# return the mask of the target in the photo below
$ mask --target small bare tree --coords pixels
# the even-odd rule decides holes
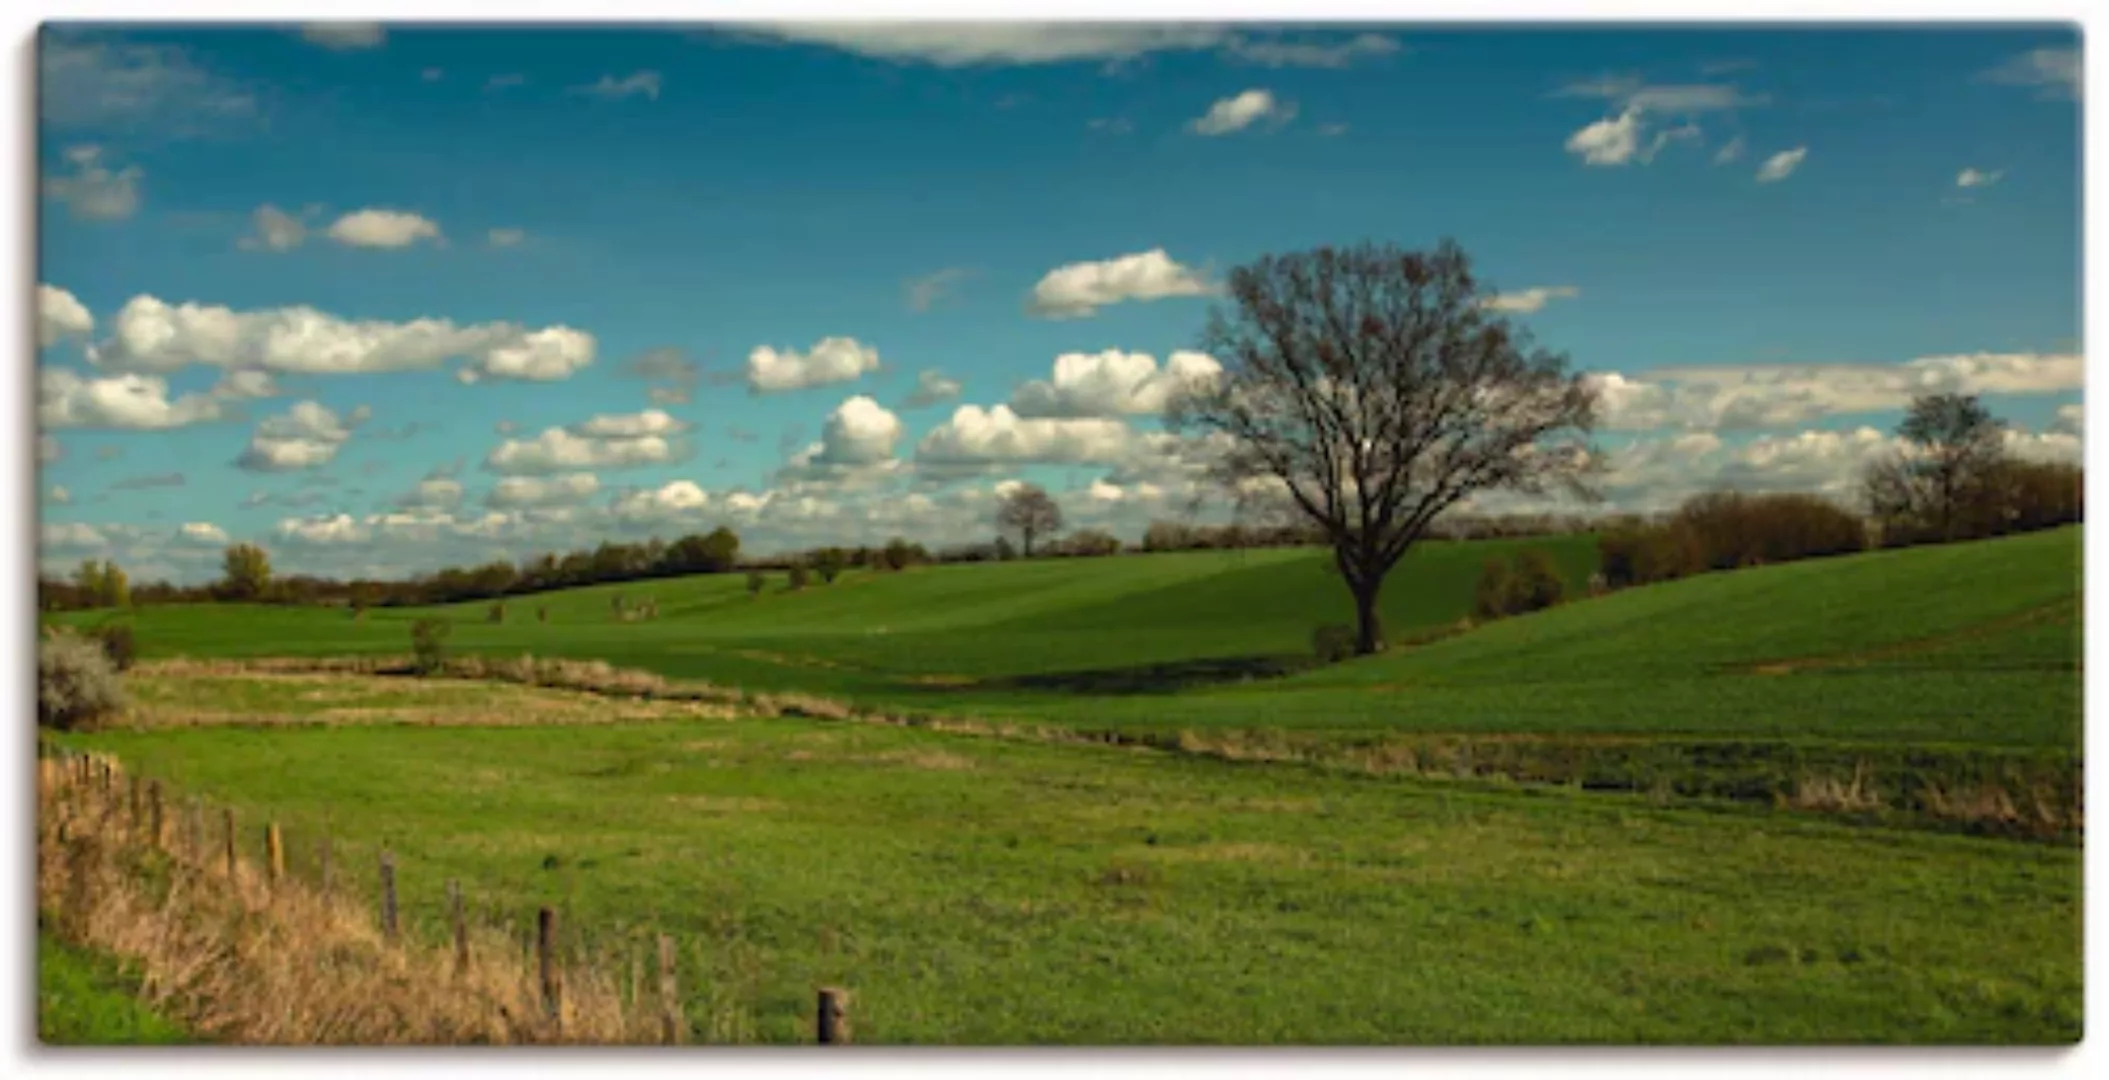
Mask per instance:
[[[1942,541],[1956,540],[1958,528],[2005,463],[2004,424],[1990,413],[1975,395],[1939,394],[1915,397],[1897,431],[1909,447],[1870,462],[1861,478],[1870,513],[1889,534],[1922,534],[1929,531]]]
[[[1176,394],[1169,419],[1213,451],[1213,478],[1237,491],[1258,484],[1273,485],[1325,536],[1356,605],[1356,651],[1366,655],[1383,647],[1377,607],[1385,577],[1437,516],[1477,492],[1545,494],[1559,489],[1587,497],[1600,460],[1588,438],[1597,418],[1597,392],[1560,354],[1534,348],[1528,332],[1491,306],[1462,249],[1447,239],[1430,253],[1373,245],[1266,257],[1229,273],[1227,306],[1213,313],[1202,345],[1224,366],[1221,375]]]
[[[1062,527],[1061,508],[1046,491],[1037,485],[1026,484],[1019,487],[1003,499],[998,514],[998,527],[1018,533],[1025,558],[1032,557],[1035,539],[1055,533]]]

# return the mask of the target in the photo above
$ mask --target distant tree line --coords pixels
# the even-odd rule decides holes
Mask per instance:
[[[2083,520],[2083,471],[2077,465],[2016,460],[2005,451],[2004,427],[1973,395],[1939,394],[1915,398],[1898,429],[1903,447],[1868,464],[1858,481],[1865,517],[1815,495],[1717,492],[1695,496],[1667,518],[1615,521],[1599,535],[1600,571],[1605,587],[1617,588],[1697,574],[1884,548],[1981,539],[2058,527]]]

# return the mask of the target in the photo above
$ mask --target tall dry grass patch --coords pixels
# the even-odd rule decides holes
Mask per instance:
[[[38,907],[61,937],[125,958],[139,968],[147,1002],[205,1039],[247,1045],[623,1044],[663,1042],[669,1035],[668,1013],[656,996],[635,992],[639,981],[621,961],[577,957],[557,970],[560,1010],[548,1013],[536,962],[500,930],[467,924],[468,963],[462,966],[454,947],[388,936],[365,905],[297,878],[280,876],[237,854],[231,877],[217,830],[197,834],[163,817],[159,834],[131,797],[129,779],[107,758],[63,757],[39,761],[37,881]],[[685,1038],[689,1022],[677,1011],[674,1035]]]

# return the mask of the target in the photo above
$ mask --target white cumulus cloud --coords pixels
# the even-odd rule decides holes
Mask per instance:
[[[1727,365],[1659,368],[1631,376],[1609,371],[1590,376],[1601,394],[1604,427],[1609,430],[1746,430],[1793,426],[1828,416],[1902,410],[1917,395],[1936,393],[2015,395],[2063,393],[2082,389],[2085,359],[2077,354],[2010,354],[1976,353],[1923,357],[1896,364]]]
[[[506,439],[486,456],[484,465],[488,471],[511,475],[541,475],[626,468],[671,463],[678,455],[674,442],[662,434],[645,434],[632,437],[588,435],[573,429],[552,426],[531,439]]]
[[[1045,318],[1076,318],[1094,315],[1098,308],[1127,301],[1143,302],[1175,297],[1209,296],[1217,290],[1204,274],[1171,258],[1164,249],[1158,248],[1105,260],[1068,264],[1049,271],[1034,287],[1029,304],[1030,313]]]
[[[113,319],[108,338],[89,349],[90,362],[106,370],[164,374],[193,364],[294,374],[352,374],[435,369],[450,359],[461,358],[475,378],[542,380],[565,378],[594,361],[595,338],[562,325],[536,330],[505,322],[458,326],[445,319],[422,318],[405,322],[345,319],[305,306],[238,312],[223,306],[166,302],[147,294],[129,300]]]
[[[1772,183],[1786,179],[1795,172],[1807,156],[1807,147],[1797,147],[1773,155],[1764,162],[1756,176],[1757,183]]]
[[[280,520],[277,529],[278,535],[284,540],[300,544],[323,545],[363,543],[371,538],[371,530],[346,513]]]
[[[665,523],[680,520],[710,505],[710,495],[691,480],[676,480],[654,489],[646,489],[628,493],[615,499],[609,508],[616,518],[629,523]]]
[[[597,492],[600,486],[597,477],[589,473],[573,473],[544,477],[512,476],[499,480],[486,499],[487,505],[501,509],[566,506],[583,503]]]
[[[155,431],[217,420],[223,414],[219,399],[207,394],[188,394],[171,401],[166,380],[158,377],[127,374],[104,378],[84,378],[72,370],[46,366],[38,372],[38,422],[45,428],[93,428]]]
[[[1600,119],[1573,133],[1566,142],[1565,150],[1582,158],[1585,164],[1596,166],[1622,166],[1635,159],[1640,151],[1641,112],[1636,109],[1627,109],[1617,117]]]
[[[848,337],[830,337],[820,340],[809,352],[780,351],[770,346],[757,347],[748,356],[745,380],[752,392],[761,393],[795,390],[850,381],[879,368],[880,360],[877,350]]]
[[[1069,353],[1055,358],[1051,380],[1032,380],[1015,391],[1009,407],[1020,418],[1108,418],[1161,414],[1187,392],[1205,388],[1221,374],[1221,364],[1206,354],[1189,351],[1173,352],[1160,370],[1154,358],[1146,354],[1109,350],[1095,354]]]
[[[985,409],[973,404],[959,407],[950,419],[927,432],[916,448],[917,462],[941,466],[1041,463],[1113,463],[1124,459],[1134,448],[1136,434],[1124,421],[1094,418],[1025,418],[1004,404]]]
[[[900,419],[870,397],[861,395],[847,399],[828,416],[823,430],[821,459],[829,463],[853,465],[869,464],[891,458],[903,430]]]
[[[635,414],[615,414],[597,415],[571,429],[575,434],[592,438],[611,439],[629,439],[677,434],[687,429],[687,425],[664,411],[651,409]]]
[[[276,472],[312,469],[327,464],[350,437],[354,426],[365,419],[364,409],[356,410],[348,417],[340,417],[332,410],[314,401],[301,401],[290,407],[285,414],[267,418],[258,424],[247,447],[235,462],[238,467],[253,471]]]
[[[1204,136],[1221,136],[1244,130],[1262,121],[1278,126],[1293,119],[1297,111],[1294,103],[1281,101],[1268,89],[1255,88],[1215,101],[1205,113],[1189,123],[1189,130]]]
[[[207,522],[190,522],[180,525],[178,532],[180,538],[189,542],[208,545],[226,545],[229,541],[229,535],[218,525]]]
[[[378,208],[367,208],[345,214],[328,226],[326,236],[344,246],[389,249],[405,248],[423,240],[438,241],[444,239],[438,224],[416,213]]]
[[[1497,312],[1527,314],[1542,310],[1552,299],[1572,299],[1580,296],[1580,290],[1573,286],[1546,286],[1528,288],[1517,292],[1497,294],[1484,301],[1484,307]]]
[[[38,287],[37,322],[37,343],[39,348],[46,348],[65,338],[76,336],[86,338],[92,333],[94,321],[90,312],[73,294],[64,289],[40,283]]]

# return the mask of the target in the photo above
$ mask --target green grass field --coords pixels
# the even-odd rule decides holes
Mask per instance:
[[[71,945],[40,927],[37,939],[38,1040],[44,1045],[64,1046],[163,1045],[195,1042],[183,1029],[140,1003],[137,984],[113,958]]]
[[[1861,827],[1763,811],[1663,809],[1634,798],[1343,778],[1290,767],[1244,767],[1153,751],[1025,744],[873,725],[701,720],[596,726],[200,728],[70,738],[238,808],[244,820],[284,822],[296,872],[313,874],[314,843],[330,820],[339,878],[371,893],[375,847],[396,852],[406,915],[436,937],[446,879],[465,881],[473,911],[497,903],[522,924],[535,903],[555,902],[570,926],[608,938],[617,924],[648,922],[681,936],[690,1017],[704,1039],[806,1040],[814,984],[851,986],[860,1041],[891,1043],[2059,1042],[2080,1034],[2080,857],[2068,848]]]
[[[1550,748],[1514,771],[1529,780],[1545,757],[1590,753],[1552,785],[1372,776],[1145,749],[995,739],[881,725],[672,715],[671,706],[445,680],[201,675],[135,676],[135,698],[164,725],[66,737],[289,829],[297,865],[327,827],[352,875],[384,846],[398,853],[408,914],[433,931],[447,878],[518,919],[544,901],[594,933],[646,921],[682,935],[691,1020],[707,1040],[804,1039],[816,982],[852,986],[861,1040],[910,1043],[2071,1042],[2081,1033],[2079,849],[1775,810],[1813,764],[1869,773],[1880,788],[2000,782],[2011,795],[2076,799],[2081,726],[2079,529],[1752,569],[1624,591],[1437,638],[1467,612],[1482,561],[1545,546],[1578,587],[1594,561],[1590,539],[1427,545],[1408,557],[1384,597],[1391,636],[1430,641],[1323,668],[1304,659],[1312,626],[1346,619],[1347,596],[1314,551],[1182,554],[919,569],[750,598],[737,574],[515,598],[504,626],[482,622],[486,604],[450,608],[457,652],[595,658],[682,678],[837,696],[862,704],[1148,736],[1159,745],[1243,734],[1353,748],[1392,739],[1477,739]],[[406,652],[414,612],[230,607],[149,608],[132,616],[145,656],[226,657]],[[608,615],[613,594],[657,600],[659,621],[619,624]]]
[[[1314,550],[1202,553],[925,568],[898,575],[849,574],[833,585],[748,598],[741,575],[721,575],[515,598],[504,626],[486,623],[484,604],[442,609],[456,624],[449,646],[464,653],[572,656],[747,687],[837,695],[862,704],[967,715],[1032,718],[1092,730],[1276,728],[1343,732],[1559,732],[2076,748],[2080,722],[2079,529],[1992,541],[1887,552],[1709,575],[1583,601],[1366,660],[1306,671],[1310,629],[1347,619],[1347,594]],[[144,655],[235,656],[404,652],[417,610],[375,610],[356,623],[341,610],[207,606],[146,609],[133,617]],[[1468,613],[1480,564],[1530,546],[1550,549],[1578,592],[1594,561],[1589,537],[1425,545],[1410,553],[1385,590],[1386,625],[1396,639],[1449,626]],[[619,624],[608,615],[614,594],[659,601],[659,621]]]

